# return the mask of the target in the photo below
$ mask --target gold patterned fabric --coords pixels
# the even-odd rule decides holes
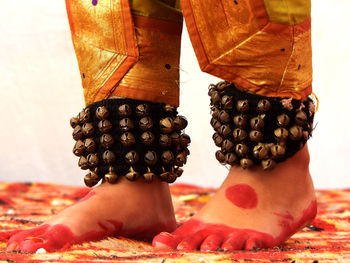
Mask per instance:
[[[178,85],[179,73],[179,63],[182,22],[181,12],[177,9],[178,3],[174,1],[145,1],[145,6],[140,5],[140,1],[131,1],[134,6],[130,6],[129,0],[94,0],[90,1],[82,0],[66,0],[66,4],[73,42],[80,70],[86,105],[113,96],[118,96],[167,103],[178,106],[179,89]],[[171,17],[170,21],[152,18],[161,15]],[[141,16],[146,8],[153,17],[147,17]],[[131,8],[136,13],[140,15],[132,15]],[[173,6],[168,5],[173,2]],[[164,12],[160,12],[161,7]]]
[[[190,37],[200,66],[203,71],[228,81],[234,82],[238,87],[256,94],[267,96],[292,97],[296,99],[303,99],[312,92],[311,31],[310,0],[206,0],[204,5],[201,0],[181,0],[181,5]],[[182,16],[179,0],[66,0],[67,10],[75,49],[82,79],[86,104],[115,96],[167,103],[178,106],[179,102],[179,64],[182,23]]]
[[[311,21],[309,15],[310,0],[284,0],[280,1],[272,0],[207,0],[204,6],[202,0],[181,0],[184,15],[193,47],[202,70],[218,77],[232,82],[244,89],[256,94],[267,96],[292,97],[296,99],[303,99],[311,93],[312,72],[311,53]]]

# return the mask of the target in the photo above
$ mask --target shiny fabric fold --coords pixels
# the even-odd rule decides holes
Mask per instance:
[[[175,22],[155,18],[133,15],[133,12],[138,13],[138,9],[149,6],[145,5],[132,6],[133,2],[140,4],[140,1],[119,0],[97,0],[91,1],[75,0],[66,0],[66,5],[73,42],[80,70],[86,105],[111,97],[120,96],[135,99],[140,99],[171,104],[175,106],[179,105],[179,63],[182,22],[181,12],[176,8],[177,4],[175,0],[172,7],[161,1],[147,1],[155,11],[149,13],[156,16],[161,14],[159,7],[164,9],[163,17],[169,15]]]
[[[129,1],[127,0],[114,1],[110,0],[89,1],[77,0],[66,0],[66,5],[71,31],[73,44],[75,49],[81,75],[86,105],[91,104],[92,102],[104,99],[130,68],[137,62],[139,56],[130,8]]]
[[[292,4],[286,6],[287,1],[280,2],[280,6],[271,0],[208,0],[204,6],[201,0],[181,0],[182,8],[190,38],[200,66],[203,71],[228,81],[233,82],[242,89],[262,96],[291,97],[298,99],[304,99],[312,92],[311,33],[311,20],[307,10],[300,15],[300,5]],[[275,23],[271,21],[270,17],[274,17]],[[310,0],[305,0],[305,7]],[[269,6],[269,14],[265,8]],[[296,21],[301,23],[295,25]]]

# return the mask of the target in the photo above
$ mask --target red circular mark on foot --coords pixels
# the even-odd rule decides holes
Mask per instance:
[[[246,209],[251,209],[256,207],[258,202],[258,200],[256,192],[253,188],[246,184],[237,184],[226,189],[226,198],[234,204],[235,206]]]

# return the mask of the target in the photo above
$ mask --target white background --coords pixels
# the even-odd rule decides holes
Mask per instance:
[[[79,112],[84,105],[79,73],[72,44],[63,0],[22,0],[10,1],[0,0],[0,77],[0,150],[0,181],[12,182],[17,181],[31,181],[54,182],[75,185],[83,185],[82,179],[85,173],[77,167],[78,158],[72,155],[73,142],[69,122],[70,117]],[[311,171],[317,189],[350,187],[349,167],[350,163],[350,86],[348,82],[350,75],[350,41],[348,34],[350,23],[350,0],[335,0],[331,2],[324,0],[313,1],[313,41],[314,89],[321,102],[316,121],[318,125],[309,144],[311,155]],[[186,31],[184,29],[181,66],[181,103],[180,112],[190,120],[186,132],[192,136],[191,154],[184,174],[178,182],[199,184],[205,186],[219,186],[227,172],[226,168],[218,164],[213,154],[216,150],[211,139],[212,129],[209,124],[210,117],[208,104],[207,87],[209,83],[217,83],[216,79],[200,71]]]

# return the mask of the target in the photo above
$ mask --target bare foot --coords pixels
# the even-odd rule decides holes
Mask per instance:
[[[104,183],[90,191],[84,198],[74,205],[64,210],[41,226],[29,230],[25,230],[13,235],[8,242],[7,251],[35,252],[38,248],[43,248],[47,251],[53,251],[68,247],[73,244],[99,240],[109,236],[120,236],[137,238],[145,240],[150,240],[158,233],[162,231],[173,231],[176,226],[168,184],[155,180],[152,184],[147,184],[141,179],[131,183],[122,177],[119,182],[113,185]]]
[[[172,233],[162,233],[156,236],[153,241],[154,247],[158,249],[176,249],[184,251],[200,249],[202,251],[214,251],[218,249],[233,250],[274,247],[280,245],[292,235],[313,220],[317,212],[317,208],[314,190],[308,167],[309,163],[309,156],[307,146],[306,146],[294,156],[286,161],[277,165],[273,171],[264,171],[259,167],[249,170],[244,170],[239,167],[232,167],[227,178],[214,197],[195,216]]]

